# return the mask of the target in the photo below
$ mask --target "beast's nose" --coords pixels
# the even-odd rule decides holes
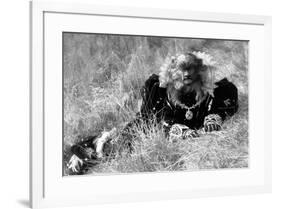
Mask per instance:
[[[191,79],[191,75],[187,73],[185,74],[183,75],[185,76],[183,76],[185,80],[187,79]]]
[[[185,77],[189,76],[189,74],[186,70],[185,72],[184,70],[183,75]]]
[[[190,74],[188,72],[184,72],[183,74],[183,78],[186,79],[190,79]]]

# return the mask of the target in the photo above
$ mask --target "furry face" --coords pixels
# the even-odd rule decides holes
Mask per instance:
[[[184,94],[194,93],[196,102],[206,95],[208,91],[209,93],[212,91],[210,87],[211,80],[209,76],[210,75],[209,70],[209,66],[203,64],[205,60],[204,61],[204,56],[197,56],[198,53],[186,53],[188,54],[183,54],[176,56],[178,57],[173,57],[161,68],[159,76],[160,83],[160,87],[166,88],[170,96],[173,101],[182,100]]]
[[[204,73],[205,69],[204,65],[202,63],[202,59],[197,58],[194,54],[188,53],[189,54],[183,55],[183,54],[176,57],[172,57],[171,60],[168,60],[165,65],[161,68],[159,76],[160,78],[160,83],[161,87],[166,87],[169,85],[173,84],[176,89],[178,89],[185,85],[190,85],[195,82],[201,80],[202,73]]]
[[[175,69],[179,72],[180,78],[179,80],[182,82],[182,85],[190,85],[195,82],[199,80],[200,80],[200,75],[199,73],[202,67],[203,67],[202,62],[202,60],[198,59],[195,55],[191,54],[186,54],[188,55],[180,55],[177,59],[177,63]]]

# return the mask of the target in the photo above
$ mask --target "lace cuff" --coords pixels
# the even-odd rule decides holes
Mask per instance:
[[[207,126],[213,124],[217,125],[221,127],[222,123],[222,118],[217,114],[211,114],[207,116],[206,116],[204,120],[204,126]]]

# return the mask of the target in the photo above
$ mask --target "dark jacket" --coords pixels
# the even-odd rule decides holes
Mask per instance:
[[[215,83],[216,87],[214,90],[214,97],[208,94],[202,102],[198,106],[191,110],[193,114],[193,118],[190,121],[185,118],[186,109],[173,105],[173,103],[169,102],[166,90],[166,88],[159,87],[159,76],[154,74],[145,82],[145,85],[141,93],[143,98],[143,102],[141,108],[140,115],[145,119],[151,119],[154,115],[159,123],[162,120],[171,125],[176,124],[182,124],[187,126],[192,129],[200,129],[203,125],[204,119],[207,115],[212,114],[217,114],[224,120],[227,116],[231,116],[237,111],[238,107],[238,95],[236,86],[225,78]],[[196,103],[195,98],[195,92],[186,95],[184,103],[189,106]]]

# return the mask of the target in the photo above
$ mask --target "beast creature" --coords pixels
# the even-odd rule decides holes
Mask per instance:
[[[121,140],[111,140],[116,133],[115,128],[108,132],[104,132],[97,136],[92,136],[86,137],[80,142],[72,146],[71,150],[73,154],[68,164],[68,168],[77,174],[84,174],[87,170],[101,159],[109,155],[116,154],[116,147],[121,144],[127,147],[129,151],[133,151],[131,127],[141,122],[149,123],[152,120],[159,124],[164,128],[168,141],[185,140],[198,137],[202,134],[221,130],[223,121],[237,112],[238,108],[238,92],[236,86],[226,78],[213,82],[213,77],[212,72],[213,62],[211,56],[201,52],[188,52],[188,53],[177,55],[166,60],[165,64],[161,67],[159,75],[153,74],[146,80],[142,89],[141,88],[142,104],[140,110],[133,121],[129,122],[119,134]]]

